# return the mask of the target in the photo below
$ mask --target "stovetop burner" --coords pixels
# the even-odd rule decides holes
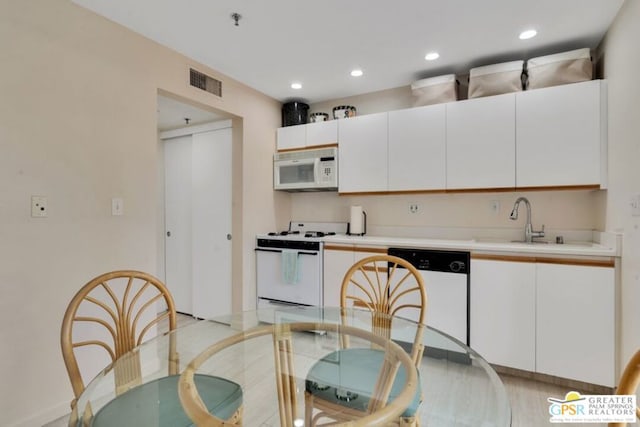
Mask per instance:
[[[311,231],[306,231],[303,236],[306,238],[318,238],[328,236],[336,235],[335,232]],[[301,231],[297,230],[292,231],[287,230],[279,232],[271,232],[267,234],[270,236],[284,236],[297,235],[301,235]]]
[[[327,236],[332,236],[338,234],[345,234],[347,230],[347,223],[335,222],[316,222],[290,221],[288,229],[282,231],[268,232],[265,236],[271,236],[276,239],[290,239],[294,240],[311,239],[321,239]]]
[[[334,235],[337,233],[333,232],[313,231],[308,231],[310,232],[306,232],[304,236],[307,237],[322,237]]]
[[[268,235],[271,236],[281,235],[279,236],[295,235],[300,234],[300,231],[293,231],[283,230],[285,231],[277,232],[269,232]]]

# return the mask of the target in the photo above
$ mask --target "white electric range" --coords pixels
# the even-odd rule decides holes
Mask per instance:
[[[337,222],[317,222],[291,221],[288,230],[256,235],[256,262],[258,307],[267,307],[277,305],[290,305],[323,306],[323,241],[325,236],[346,234],[347,228],[347,223]]]

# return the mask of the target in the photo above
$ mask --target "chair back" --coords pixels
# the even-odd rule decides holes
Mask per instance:
[[[399,257],[388,255],[375,255],[363,259],[355,263],[346,273],[341,286],[341,308],[353,307],[368,309],[372,314],[372,332],[390,339],[392,316],[406,317],[419,323],[413,345],[412,357],[417,366],[421,359],[423,351],[422,337],[426,316],[427,296],[422,276],[418,270],[409,262]]]
[[[63,357],[70,379],[76,400],[85,388],[75,351],[81,347],[102,348],[107,354],[112,363],[144,341],[148,331],[157,330],[158,323],[167,319],[169,331],[176,328],[176,313],[173,299],[165,285],[158,279],[144,272],[129,270],[121,270],[103,274],[91,280],[78,291],[69,304],[64,316],[61,331],[61,345]],[[115,372],[116,388],[131,384],[140,378],[139,359],[130,362],[117,365],[121,372]],[[176,359],[169,362],[170,370],[177,371],[177,354]],[[170,350],[170,357],[175,354],[175,342]],[[81,327],[80,324],[91,325],[91,328]]]
[[[627,364],[620,379],[620,381],[615,394],[622,395],[635,395],[640,385],[640,350],[638,350],[632,357]],[[610,423],[608,427],[626,427],[627,423]],[[636,407],[636,418],[640,420],[640,408]]]

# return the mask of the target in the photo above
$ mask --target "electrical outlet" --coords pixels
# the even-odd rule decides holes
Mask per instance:
[[[409,213],[415,214],[416,213],[419,211],[419,206],[417,203],[411,202],[410,202],[408,206]]]
[[[47,198],[43,196],[31,196],[31,217],[47,217]]]

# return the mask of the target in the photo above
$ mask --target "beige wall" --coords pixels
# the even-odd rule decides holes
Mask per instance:
[[[640,217],[631,217],[630,196],[640,194],[640,169],[637,164],[640,159],[640,87],[638,83],[638,71],[640,67],[640,52],[637,41],[640,37],[640,2],[633,0],[627,0],[609,31],[602,46],[604,54],[604,76],[608,79],[609,107],[609,176],[610,188],[607,193],[606,208],[606,228],[623,233],[622,281],[622,309],[621,360],[624,364],[640,346],[640,311],[637,306],[640,301]]]
[[[508,230],[520,230],[524,233],[524,216],[514,222],[508,218],[517,197],[524,196],[530,200],[532,207],[532,222],[537,231],[543,223],[547,230],[589,230],[598,229],[598,191],[552,191],[550,192],[522,192],[463,194],[428,194],[371,196],[339,196],[335,193],[302,193],[293,195],[292,217],[296,219],[323,221],[349,221],[350,205],[362,205],[367,214],[369,226],[490,228],[499,228]],[[418,213],[409,213],[409,203],[417,203],[419,207]],[[499,209],[497,213],[492,210],[492,201],[499,202]]]
[[[357,114],[361,115],[407,108],[411,107],[413,101],[410,86],[401,87],[374,92],[356,96],[326,101],[321,102],[310,105],[309,113],[322,112],[329,114],[331,120],[333,117],[333,107],[344,105],[351,105],[356,107]]]
[[[233,228],[234,232],[234,308],[250,307],[255,303],[254,234],[283,226],[289,216],[289,197],[273,193],[271,158],[275,145],[275,128],[280,125],[280,103],[202,66],[197,68],[223,80],[224,100],[187,86],[187,65],[194,65],[186,58],[64,0],[0,0],[0,176],[0,379],[0,425],[38,425],[67,413],[72,395],[59,347],[59,330],[65,307],[80,286],[96,275],[112,269],[133,268],[156,273],[162,226],[158,208],[158,140],[156,126],[156,96],[160,89],[203,107],[225,112],[234,118],[234,152]],[[30,195],[48,196],[49,217],[36,219],[30,217]],[[116,196],[124,198],[125,216],[110,216],[110,199]]]

